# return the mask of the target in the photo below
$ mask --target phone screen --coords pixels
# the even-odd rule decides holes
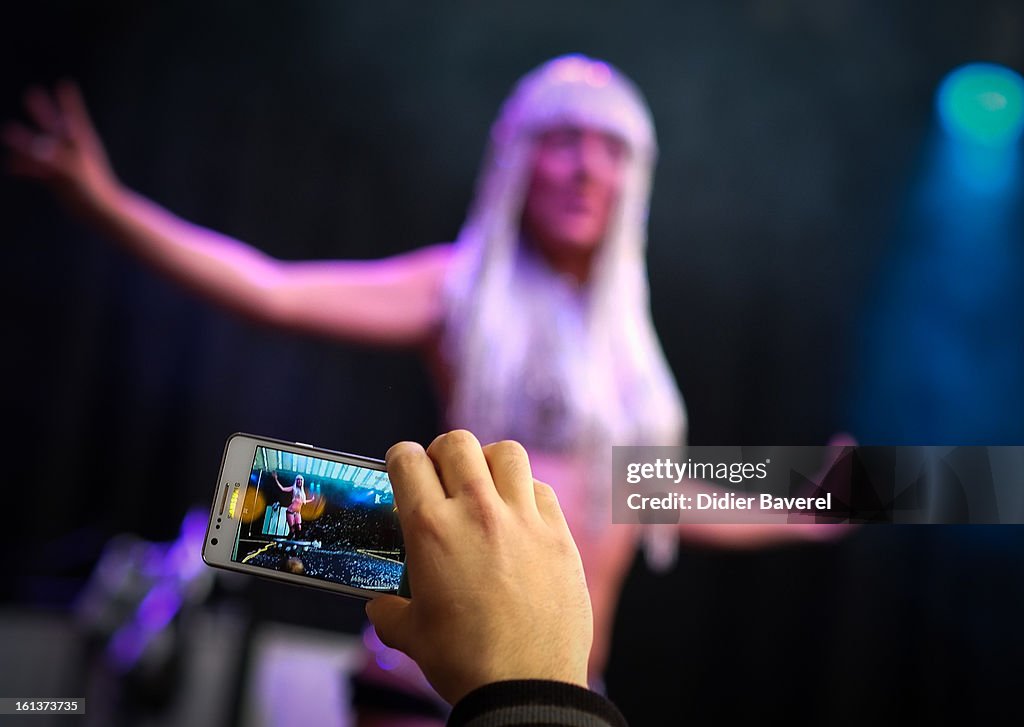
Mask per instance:
[[[388,472],[257,445],[239,520],[240,524],[231,555],[231,561],[270,570],[285,572],[375,591],[397,591],[403,573],[405,553]]]

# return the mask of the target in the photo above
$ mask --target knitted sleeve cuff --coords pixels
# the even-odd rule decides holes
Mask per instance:
[[[455,705],[447,723],[449,727],[516,727],[521,725],[581,727],[628,727],[625,718],[609,700],[597,693],[577,685],[547,680],[511,680],[492,683],[478,688],[466,695]]]

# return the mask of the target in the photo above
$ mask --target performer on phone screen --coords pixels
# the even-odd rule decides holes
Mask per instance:
[[[301,509],[303,505],[311,502],[315,499],[314,495],[306,496],[304,488],[304,478],[300,475],[296,475],[293,485],[286,487],[282,486],[275,470],[272,475],[279,489],[284,492],[289,492],[293,495],[286,511],[286,521],[289,526],[291,539],[296,539],[301,531],[302,525]]]

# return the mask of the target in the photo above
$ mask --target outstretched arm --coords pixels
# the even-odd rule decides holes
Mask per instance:
[[[278,260],[243,242],[191,223],[122,185],[115,175],[76,85],[62,82],[53,95],[38,87],[26,94],[26,108],[37,128],[15,123],[7,124],[2,137],[10,152],[9,168],[12,173],[44,182],[70,210],[161,273],[209,301],[259,323],[361,343],[402,346],[426,343],[440,320],[440,283],[449,259],[451,245],[439,244],[380,260],[290,262]]]
[[[272,475],[275,482],[280,489],[285,492],[290,492],[294,489],[294,485],[286,488],[282,486],[278,479],[276,471],[272,471]]]
[[[765,514],[751,512],[751,523],[684,523],[676,526],[681,537],[692,542],[737,549],[752,548],[803,541],[832,541],[844,537],[858,526],[839,523],[792,522],[789,513],[779,513],[777,523],[764,522]],[[844,432],[833,434],[826,446],[833,448],[813,478],[815,484],[820,484],[829,471],[833,467],[842,447],[856,446],[857,442],[852,436]],[[704,481],[690,481],[690,492],[695,495],[700,492],[716,495],[724,494],[728,490]],[[732,513],[735,517],[741,513]]]

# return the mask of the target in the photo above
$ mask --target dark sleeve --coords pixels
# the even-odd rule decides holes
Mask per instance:
[[[612,703],[597,693],[577,685],[547,680],[514,680],[491,683],[472,691],[456,703],[446,724],[450,727],[628,727],[626,720]]]

